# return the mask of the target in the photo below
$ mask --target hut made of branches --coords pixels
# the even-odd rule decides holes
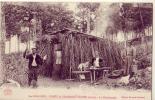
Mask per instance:
[[[54,57],[55,45],[57,45],[57,50],[61,50],[62,52],[62,64],[61,69],[62,77],[64,78],[68,77],[70,68],[71,66],[72,70],[77,70],[78,65],[87,61],[90,61],[94,56],[95,58],[95,52],[97,51],[100,57],[101,58],[106,62],[106,66],[109,67],[111,67],[113,69],[120,67],[121,67],[122,62],[120,50],[119,46],[116,43],[109,40],[97,37],[79,32],[74,30],[68,29],[65,29],[52,33],[51,34],[42,36],[42,39],[38,40],[37,43],[37,48],[38,48],[41,55],[45,55],[46,54],[48,55],[47,64],[47,65],[49,69],[44,69],[49,71],[48,72],[48,73],[52,73],[52,68],[54,68],[55,59]]]

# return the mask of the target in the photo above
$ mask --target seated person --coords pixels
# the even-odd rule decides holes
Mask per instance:
[[[100,58],[98,57],[99,58],[95,58],[94,65],[94,67],[100,67],[99,62]]]
[[[93,58],[91,62],[91,67],[104,67],[105,65],[105,64],[104,60],[98,57],[99,58]]]
[[[79,64],[78,69],[81,71],[86,71],[89,67],[89,61],[87,61],[87,62]],[[85,79],[85,74],[79,74],[80,81],[81,79]]]
[[[93,57],[91,64],[91,68],[100,68],[105,66],[104,61],[104,60],[98,57],[94,58]],[[102,76],[103,71],[101,70],[96,72],[96,76],[98,79],[101,75]]]
[[[89,67],[89,61],[87,61],[87,62],[79,64],[78,68],[80,71],[84,71],[88,69]]]

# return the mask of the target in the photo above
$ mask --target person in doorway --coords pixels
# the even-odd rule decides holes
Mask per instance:
[[[46,60],[47,56],[45,55],[43,59],[41,57],[38,53],[37,55],[37,49],[36,48],[32,48],[32,53],[30,54],[26,54],[27,52],[27,48],[25,51],[23,55],[23,57],[29,60],[28,67],[28,84],[30,87],[32,83],[33,87],[37,87],[38,72],[39,65],[42,65],[45,60]]]
[[[59,51],[58,49],[54,51],[55,58],[54,56],[55,60],[54,61],[54,66],[52,74],[52,79],[57,80],[59,80],[62,76],[63,78],[61,71],[62,73],[62,52],[59,48]]]

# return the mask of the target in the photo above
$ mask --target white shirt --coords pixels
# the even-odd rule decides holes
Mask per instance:
[[[35,55],[34,53],[33,58],[32,66],[37,66],[37,64],[35,60],[36,56],[36,53]]]
[[[94,61],[94,66],[96,67],[100,67],[99,64],[99,58],[95,58],[97,59]]]

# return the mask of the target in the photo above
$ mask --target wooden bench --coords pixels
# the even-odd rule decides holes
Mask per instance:
[[[91,83],[94,83],[96,80],[96,72],[102,71],[102,76],[103,80],[105,76],[106,77],[109,72],[109,70],[112,68],[108,67],[91,67],[90,70],[92,74],[91,74],[93,78],[92,77]]]
[[[79,79],[81,81],[80,75],[85,74],[83,75],[88,74],[89,74],[91,79],[92,79],[92,76],[90,71],[72,71],[72,73],[76,75]]]

